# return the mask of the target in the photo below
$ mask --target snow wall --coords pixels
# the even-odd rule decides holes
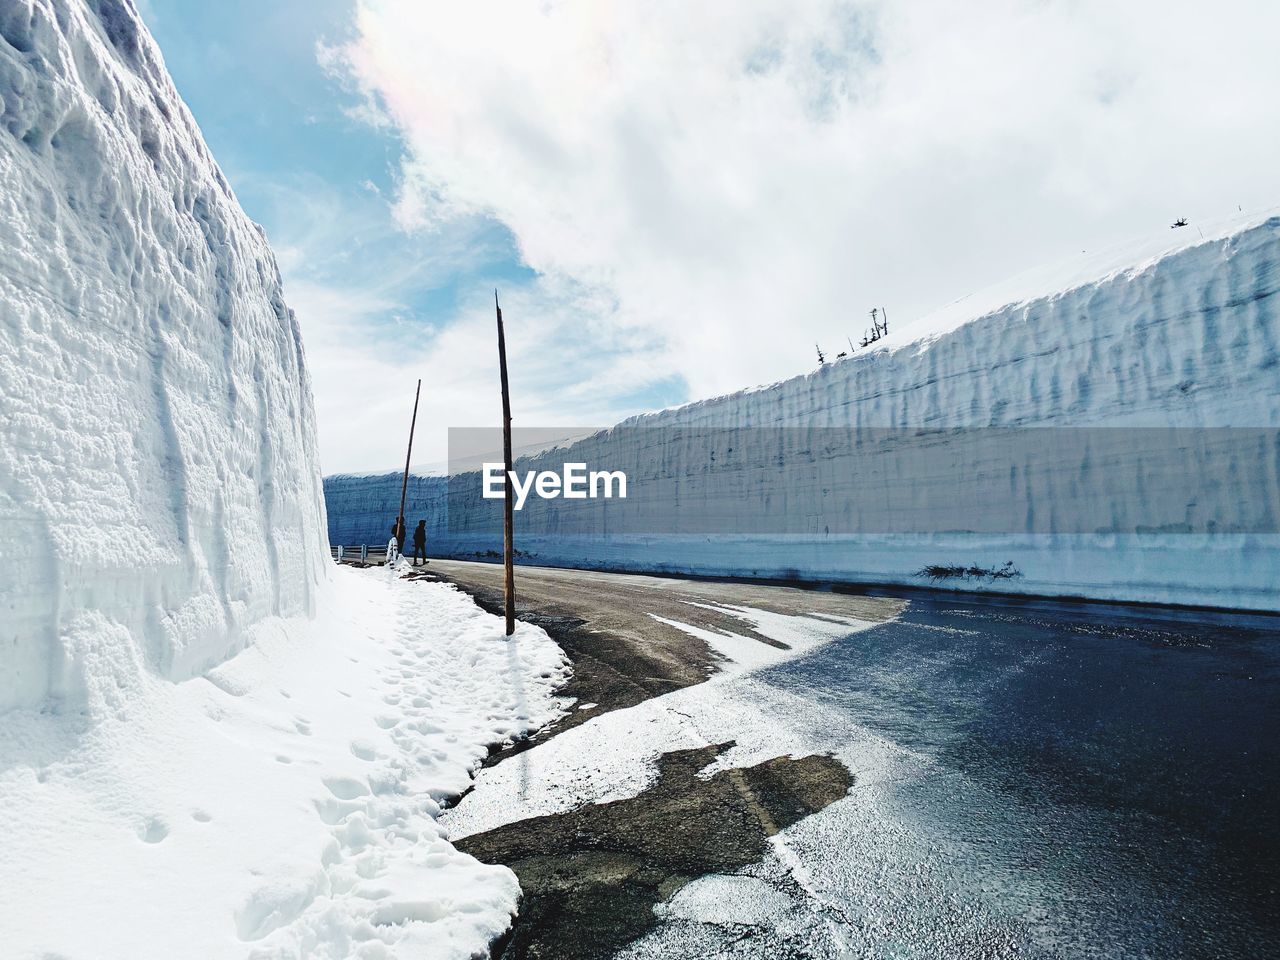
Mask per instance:
[[[785,382],[639,417],[553,453],[516,464],[517,470],[572,461],[626,472],[632,481],[626,514],[597,507],[598,527],[565,523],[564,500],[540,502],[517,516],[517,546],[521,562],[620,569],[936,586],[1058,596],[1280,610],[1280,538],[1277,534],[1280,404],[1280,216],[1230,227],[1202,241],[1186,230],[1157,238],[1157,252],[1131,249],[1016,282],[959,302],[916,324],[910,340],[893,341]],[[837,469],[848,452],[827,442],[843,428],[886,431],[899,445],[915,428],[928,431],[934,454],[951,444],[982,430],[1022,431],[1023,437],[1067,437],[1066,453],[1046,462],[1058,473],[993,482],[977,476],[910,475],[911,494],[933,509],[959,499],[1015,502],[1017,509],[984,531],[951,515],[933,531],[904,526],[827,527],[830,499],[857,498],[866,478]],[[454,472],[454,477],[411,477],[408,518],[427,517],[435,555],[493,559],[502,548],[496,501],[479,499],[479,478]],[[399,476],[326,477],[331,543],[384,543],[399,500]],[[1105,522],[1057,533],[1044,519],[1061,514],[1061,502],[1098,472],[1099,437],[1111,436],[1110,446],[1153,435],[1160,440],[1135,482],[1122,482],[1093,513]],[[710,448],[767,448],[748,484],[721,470],[719,480],[707,479]],[[1022,574],[1013,580],[966,576],[934,582],[919,574],[928,565],[999,568],[1008,561]],[[804,458],[803,468],[763,465],[770,444]],[[1188,494],[1175,480],[1185,468],[1205,472],[1204,491]],[[661,517],[682,501],[683,534]],[[700,518],[727,511],[730,523],[716,532]],[[649,530],[631,521],[636,511],[649,512]],[[1169,441],[1170,430],[1185,430],[1190,440]],[[781,514],[791,525],[780,528],[769,522]],[[644,495],[656,481],[663,496]]]
[[[158,49],[129,0],[4,0],[0,5],[0,393],[0,710],[23,706],[85,710],[120,697],[141,670],[180,680],[222,661],[251,640],[254,625],[271,616],[309,615],[329,562],[311,393],[297,320],[283,301],[279,271],[262,231],[243,213],[169,77]]]

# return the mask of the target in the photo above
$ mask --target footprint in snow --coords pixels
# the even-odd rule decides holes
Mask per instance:
[[[142,841],[151,844],[159,843],[167,837],[169,830],[167,823],[160,816],[151,816],[137,827],[137,834]]]
[[[323,778],[323,783],[338,800],[352,800],[368,795],[370,791],[367,785],[353,778],[345,777]]]

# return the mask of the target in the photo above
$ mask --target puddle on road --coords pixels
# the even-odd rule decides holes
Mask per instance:
[[[456,841],[455,846],[485,862],[506,864],[518,875],[523,892],[519,914],[509,935],[494,947],[493,956],[510,959],[553,956],[573,960],[608,957],[657,925],[653,907],[699,876],[733,872],[762,860],[770,836],[844,797],[854,781],[846,766],[830,756],[780,757],[750,767],[722,770],[705,780],[696,776],[734,743],[725,743],[664,754],[658,762],[658,779],[636,797],[517,822]]]

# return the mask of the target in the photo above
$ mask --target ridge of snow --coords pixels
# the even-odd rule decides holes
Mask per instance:
[[[0,711],[16,707],[109,712],[142,671],[179,681],[210,668],[252,641],[255,625],[273,616],[311,615],[329,567],[312,398],[299,325],[284,301],[278,268],[261,229],[244,215],[165,70],[159,51],[129,0],[12,0],[0,6],[0,296],[0,557],[0,604],[5,620],[0,652]]]
[[[844,359],[833,359],[811,371],[776,381],[639,414],[622,420],[615,427],[648,426],[653,419],[698,408],[711,407],[750,394],[796,388],[795,384],[822,376],[827,367],[843,371],[846,366],[870,361],[880,355],[906,350],[923,351],[944,336],[970,324],[982,324],[1004,313],[1024,309],[1038,301],[1052,301],[1114,280],[1129,279],[1160,267],[1161,262],[1191,249],[1209,245],[1220,245],[1257,228],[1280,228],[1280,206],[1259,213],[1223,218],[1199,227],[1195,225],[1154,233],[1028,270],[958,298],[915,319],[901,323],[894,321],[888,336]]]
[[[945,310],[863,354],[780,383],[638,417],[526,462],[522,468],[560,470],[562,459],[625,472],[632,480],[627,499],[610,505],[534,501],[519,516],[517,538],[524,562],[617,570],[920,585],[919,570],[933,564],[996,568],[1010,561],[1023,575],[1016,580],[956,580],[959,589],[1280,611],[1280,590],[1272,573],[1280,559],[1280,540],[1269,505],[1280,501],[1280,481],[1269,455],[1280,420],[1280,214],[1226,225],[1203,239],[1185,235],[1094,256],[1070,267],[1034,272]],[[1059,496],[1110,474],[1095,467],[1087,450],[1025,458],[992,473],[964,447],[975,430],[1154,428],[1170,441],[1168,447],[1141,451],[1138,467],[1125,461],[1124,434],[1112,434],[1119,451],[1107,463],[1119,480],[1091,502],[1095,524],[1053,527]],[[429,550],[464,558],[488,557],[501,547],[492,502],[481,499],[480,484],[415,477],[408,512],[428,519]],[[399,486],[389,477],[325,479],[332,539],[341,544],[377,543],[398,504]],[[927,448],[939,459],[951,451],[961,472],[914,474],[901,487],[922,509],[896,516],[875,498],[860,499],[857,483],[889,483],[876,457]],[[958,503],[1017,505],[999,529],[967,524],[945,508]],[[712,470],[708,455],[719,441],[737,452],[738,461]],[[1155,485],[1155,476],[1192,477],[1202,486]],[[904,518],[939,518],[938,529],[898,525]],[[721,523],[709,528],[695,524],[699,509]],[[1039,296],[1047,277],[1066,287]]]

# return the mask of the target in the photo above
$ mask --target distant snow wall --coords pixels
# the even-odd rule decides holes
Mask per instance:
[[[278,268],[261,229],[247,219],[201,138],[131,0],[6,0],[0,4],[0,459],[0,708],[89,709],[120,698],[143,669],[175,680],[191,676],[237,652],[264,617],[309,615],[329,564],[311,392],[298,324],[283,300]]]
[[[517,546],[522,562],[670,572],[935,586],[1045,595],[1280,610],[1280,444],[1280,216],[1149,257],[1135,256],[1124,268],[1006,300],[967,318],[949,308],[924,337],[867,351],[789,381],[639,417],[562,449],[517,463],[517,470],[554,469],[572,460],[629,474],[632,488],[626,505],[582,504],[596,524],[574,522],[563,500],[535,502],[517,517]],[[496,501],[481,499],[478,476],[458,473],[451,478],[413,478],[408,518],[428,517],[436,554],[492,558],[501,547]],[[830,443],[842,430],[866,434],[898,452],[919,430],[937,472],[904,470],[892,483],[942,519],[935,528],[878,515],[885,475],[860,472],[848,446]],[[333,543],[384,542],[399,504],[399,477],[329,477],[325,479]],[[976,434],[985,430],[1022,437],[1023,454],[1043,437],[1066,441],[1056,455],[1024,471],[947,470],[946,451],[962,464]],[[1081,520],[1098,519],[1096,525],[1053,523],[1065,501],[1090,484],[1105,495],[1113,475],[1097,482],[1099,449],[1154,435],[1158,442]],[[926,566],[1000,568],[1008,561],[1022,574],[1012,579],[962,576],[934,582],[919,575]],[[953,503],[1014,504],[985,528]],[[1182,468],[1203,471],[1202,488],[1193,494],[1177,484]],[[741,469],[744,450],[756,451],[752,469]],[[709,533],[714,513],[729,522]],[[1170,441],[1178,430],[1191,440]]]

